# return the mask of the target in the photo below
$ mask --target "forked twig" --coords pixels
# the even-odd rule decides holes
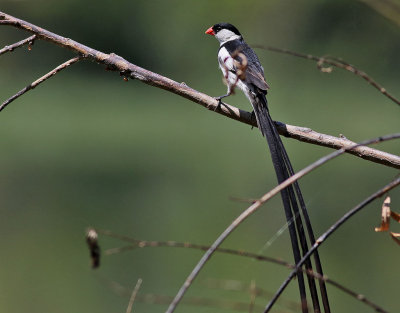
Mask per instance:
[[[8,45],[1,49],[0,50],[0,55],[7,53],[5,52],[10,52],[17,48],[21,47],[27,44],[32,45],[34,40],[36,39],[36,35],[33,35],[25,39],[11,45]]]
[[[51,77],[55,75],[62,70],[79,61],[81,59],[80,55],[69,60],[58,66],[54,69],[38,79],[30,84],[5,101],[0,105],[0,112],[9,104],[30,90],[33,89]]]
[[[331,67],[324,67],[325,64],[346,70],[364,79],[368,83],[375,88],[381,93],[394,102],[400,106],[400,100],[395,97],[391,94],[381,85],[377,82],[365,72],[356,68],[356,67],[345,61],[339,58],[331,56],[324,56],[320,57],[309,54],[304,54],[285,49],[273,47],[267,47],[260,45],[254,45],[254,47],[270,51],[286,54],[293,56],[315,61],[317,62],[317,66],[320,71],[329,73],[333,70]]]
[[[316,161],[289,178],[274,188],[264,195],[257,201],[238,216],[222,233],[209,248],[189,275],[171,303],[166,313],[170,313],[174,312],[176,307],[181,300],[188,289],[201,270],[217,249],[234,230],[246,219],[255,212],[266,202],[277,194],[283,189],[292,184],[299,179],[323,164],[336,157],[344,153],[346,149],[340,149]],[[355,148],[358,146],[381,142],[393,139],[400,138],[400,133],[388,135],[368,140],[347,149]],[[303,264],[306,259],[302,258]],[[298,270],[296,270],[296,274]]]
[[[303,257],[296,265],[295,269],[291,272],[287,278],[282,284],[274,296],[268,304],[264,312],[265,313],[269,312],[274,304],[296,274],[300,268],[304,263],[321,245],[334,232],[344,223],[355,214],[367,205],[377,198],[383,195],[400,184],[400,178],[398,177],[391,182],[373,194],[368,197],[348,212],[328,229],[324,234],[320,236],[309,250]],[[375,308],[379,312],[386,312],[379,308]],[[364,299],[362,298],[359,300],[364,301]]]

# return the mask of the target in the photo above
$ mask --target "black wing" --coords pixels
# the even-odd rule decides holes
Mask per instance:
[[[244,62],[240,56],[241,52],[247,59],[247,64],[246,75],[244,81],[248,86],[253,85],[261,90],[266,91],[270,88],[266,81],[265,81],[263,68],[257,56],[253,50],[242,40],[235,40],[227,42],[220,47],[225,47],[231,56],[235,56],[234,58],[240,63]]]

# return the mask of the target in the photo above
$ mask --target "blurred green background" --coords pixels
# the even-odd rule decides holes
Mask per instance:
[[[218,115],[180,97],[135,81],[124,82],[118,75],[90,62],[79,62],[13,103],[0,115],[1,150],[0,157],[0,312],[125,312],[130,292],[139,277],[144,280],[139,294],[174,295],[203,252],[193,250],[168,248],[148,248],[105,257],[99,270],[91,270],[84,235],[87,227],[92,226],[147,240],[172,240],[210,244],[247,205],[233,201],[229,197],[257,198],[276,185],[266,143],[257,130]],[[249,43],[274,46],[311,54],[341,57],[369,74],[399,98],[399,80],[400,25],[362,2],[302,0],[240,1],[81,1],[16,1],[2,0],[2,11],[105,52],[114,52],[134,63],[214,96],[225,93],[216,59],[218,45],[215,39],[203,33],[209,26],[222,21],[231,22],[239,28]],[[313,62],[257,49],[271,87],[269,99],[271,114],[277,120],[336,136],[342,134],[355,141],[400,131],[399,107],[355,75],[341,70],[328,74],[320,73]],[[398,293],[400,248],[386,235],[373,232],[380,221],[381,200],[377,200],[350,220],[321,247],[320,252],[325,271],[328,276],[365,295],[391,312],[398,311]],[[334,160],[300,181],[317,236],[352,207],[393,178],[399,171],[346,155]],[[235,256],[215,255],[186,295],[250,303],[249,293],[213,289],[203,284],[207,278],[238,280],[248,285],[253,279],[259,287],[274,292],[288,273],[288,269]],[[273,239],[286,222],[278,196],[243,224],[225,243],[226,247],[262,253],[292,261],[287,231]],[[0,93],[2,101],[72,56],[71,52],[38,40],[29,53],[26,47],[0,57]],[[332,150],[283,138],[295,169],[299,170]],[[372,310],[329,285],[332,312],[368,312]],[[0,48],[27,37],[28,33],[8,27],[0,27]],[[176,312],[232,312],[224,308],[182,305]],[[164,312],[168,304],[134,304],[134,312]],[[249,110],[247,100],[240,93],[226,102]],[[282,297],[298,302],[297,284],[293,282]],[[380,150],[400,154],[399,141],[379,145]],[[103,249],[125,245],[114,239],[99,237]],[[394,210],[400,211],[400,192],[398,188],[391,193]],[[279,301],[276,312],[290,312],[285,301]],[[255,303],[263,307],[269,299],[259,296]],[[115,287],[116,283],[127,288],[122,295]],[[400,231],[400,226],[392,224],[392,231]]]

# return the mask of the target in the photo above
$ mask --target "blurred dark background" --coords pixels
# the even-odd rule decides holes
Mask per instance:
[[[117,73],[105,72],[103,66],[81,61],[14,102],[0,116],[1,151],[0,156],[0,312],[125,312],[131,289],[139,277],[144,279],[140,293],[173,296],[201,256],[201,251],[169,248],[146,248],[103,258],[99,270],[91,270],[84,235],[87,227],[92,226],[147,240],[172,240],[210,244],[247,205],[233,201],[229,197],[257,198],[276,185],[266,143],[257,130],[218,115],[180,97],[135,81],[124,82]],[[222,20],[236,25],[250,44],[269,45],[317,55],[332,55],[342,58],[368,73],[396,96],[400,98],[399,81],[400,24],[374,8],[360,1],[226,1],[76,1],[3,1],[2,11],[107,53],[114,52],[134,63],[214,96],[225,93],[216,57],[218,43],[203,32],[210,26]],[[269,98],[271,113],[275,119],[289,124],[309,127],[317,131],[358,141],[399,131],[399,107],[355,75],[341,70],[329,74],[319,73],[314,62],[257,49],[271,87]],[[397,288],[400,278],[399,270],[400,248],[385,234],[373,232],[380,222],[381,198],[352,218],[321,247],[320,252],[326,275],[365,295],[391,312],[398,311]],[[317,236],[347,211],[393,178],[399,171],[346,155],[334,160],[300,181]],[[237,280],[249,285],[252,280],[259,286],[273,293],[288,273],[288,269],[235,256],[215,255],[188,292],[187,297],[202,297],[250,303],[249,293],[210,289],[202,283],[208,278]],[[243,224],[225,243],[226,247],[262,253],[292,261],[287,230],[274,238],[286,222],[278,196]],[[32,51],[22,48],[0,57],[0,93],[2,101],[72,56],[70,52],[43,41],[36,41]],[[332,150],[284,138],[295,169],[299,170]],[[333,312],[373,312],[368,307],[328,285]],[[0,26],[0,48],[29,36],[27,32]],[[168,304],[149,304],[136,302],[135,312],[163,312]],[[181,304],[176,312],[232,312],[221,308],[196,307]],[[248,101],[240,94],[228,99],[229,103],[249,110]],[[100,236],[102,249],[123,246],[122,242]],[[282,298],[298,301],[297,283],[292,283]],[[399,142],[381,144],[378,148],[396,154],[400,153]],[[398,189],[391,192],[394,210],[400,211],[400,193]],[[258,296],[255,303],[263,307],[269,299]],[[116,289],[115,282],[128,289],[122,296]],[[288,313],[284,300],[275,309]],[[400,231],[398,225],[392,224],[392,231]]]

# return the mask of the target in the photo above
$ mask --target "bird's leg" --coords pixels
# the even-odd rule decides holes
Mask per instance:
[[[228,85],[228,89],[226,94],[221,96],[215,97],[215,98],[218,102],[218,103],[215,109],[213,110],[216,111],[217,111],[221,109],[221,105],[223,104],[221,100],[226,97],[230,96],[232,93],[232,89],[230,85]]]
[[[231,94],[227,94],[217,97],[214,98],[218,101],[218,103],[216,107],[215,107],[214,111],[219,111],[221,108],[222,103],[223,105],[222,99],[229,96]]]

